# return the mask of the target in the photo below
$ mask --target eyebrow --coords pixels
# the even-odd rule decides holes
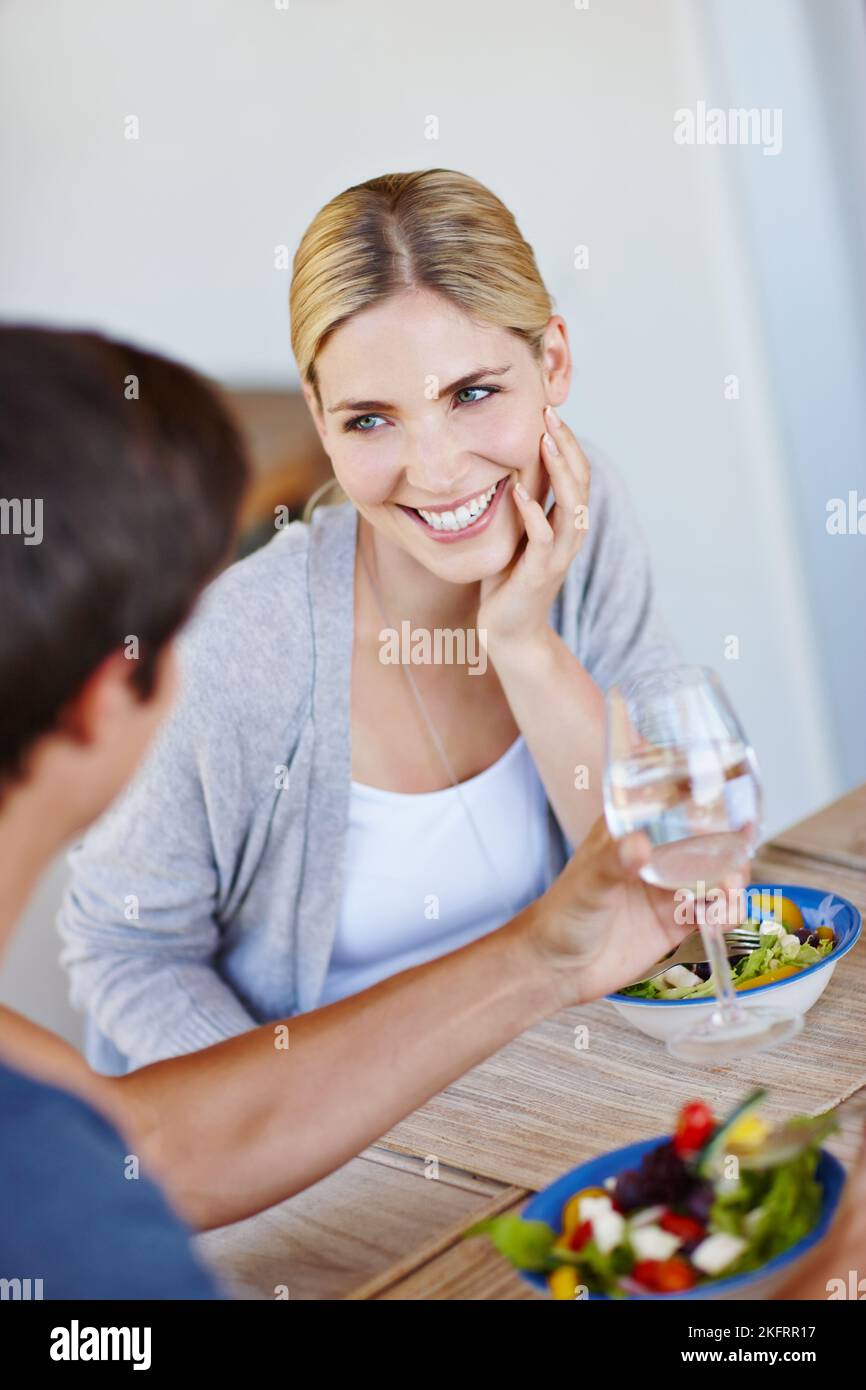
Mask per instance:
[[[474,383],[481,377],[501,376],[511,370],[511,364],[497,368],[477,367],[439,391],[439,398],[450,395]],[[329,413],[351,410],[357,412],[394,411],[398,408],[392,404],[379,400],[343,400],[332,406],[327,407]]]

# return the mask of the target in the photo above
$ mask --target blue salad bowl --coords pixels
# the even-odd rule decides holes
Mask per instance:
[[[821,889],[774,883],[749,884],[747,893],[779,891],[801,908],[817,909],[825,898],[830,897],[836,943],[834,949],[823,959],[798,971],[795,975],[739,992],[737,997],[746,1009],[757,1007],[764,1003],[790,1016],[802,1016],[812,1007],[827,987],[838,963],[855,945],[861,934],[861,912],[849,900]],[[716,1007],[712,998],[667,1000],[636,998],[617,993],[606,997],[623,1019],[643,1033],[664,1042],[670,1041],[677,1033],[692,1028]]]
[[[841,1197],[845,1181],[845,1169],[827,1150],[821,1150],[815,1177],[823,1189],[819,1216],[812,1230],[787,1250],[757,1269],[744,1274],[709,1281],[686,1291],[667,1293],[629,1293],[627,1299],[673,1300],[754,1299],[769,1299],[791,1276],[796,1266],[826,1234],[832,1222]],[[671,1136],[661,1136],[611,1151],[575,1167],[530,1199],[522,1213],[524,1219],[544,1221],[557,1232],[562,1229],[563,1210],[568,1200],[577,1192],[588,1187],[603,1187],[607,1179],[618,1177],[620,1173],[637,1168],[645,1154],[669,1140]],[[520,1270],[521,1277],[536,1288],[548,1292],[544,1274]],[[611,1301],[607,1294],[589,1293],[588,1300]]]

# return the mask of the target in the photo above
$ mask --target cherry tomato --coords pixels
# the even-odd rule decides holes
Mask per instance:
[[[715,1123],[709,1107],[703,1102],[697,1101],[686,1104],[681,1111],[674,1140],[675,1152],[682,1157],[700,1150],[711,1136],[715,1128]]]
[[[654,1292],[674,1292],[688,1289],[696,1283],[696,1272],[682,1259],[675,1256],[663,1261],[649,1260],[636,1263],[631,1272],[631,1278]]]
[[[571,1234],[567,1242],[569,1248],[575,1251],[578,1251],[591,1239],[593,1232],[592,1222],[587,1220],[577,1226]]]
[[[668,1211],[658,1220],[661,1228],[678,1237],[684,1242],[702,1239],[705,1233],[704,1228],[700,1222],[689,1216]]]
[[[686,1261],[676,1256],[658,1263],[655,1288],[660,1292],[674,1292],[691,1288],[696,1282],[697,1277],[695,1272]]]
[[[662,1262],[657,1260],[644,1260],[635,1263],[631,1272],[631,1279],[654,1291],[657,1287],[656,1281],[658,1272]]]

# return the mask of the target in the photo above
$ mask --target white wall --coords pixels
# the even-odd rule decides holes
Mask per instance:
[[[843,47],[849,83],[864,71],[850,36],[863,30],[860,0],[826,0],[835,21],[814,45],[802,42],[810,0],[705,6],[697,0],[593,0],[581,11],[569,0],[442,0],[434,6],[385,0],[291,0],[286,12],[263,0],[78,0],[10,0],[0,11],[0,142],[7,207],[0,231],[0,311],[4,316],[96,325],[167,350],[235,384],[293,381],[287,326],[288,273],[273,268],[275,245],[292,248],[319,205],[346,185],[387,170],[443,165],[464,169],[492,186],[512,206],[571,329],[578,374],[567,414],[572,426],[612,454],[629,481],[648,535],[665,609],[687,655],[720,667],[764,766],[767,832],[773,832],[866,775],[866,732],[848,741],[839,723],[863,707],[866,688],[854,603],[866,545],[820,562],[814,512],[826,490],[814,471],[824,465],[791,440],[819,437],[832,410],[834,439],[858,439],[863,414],[851,374],[816,381],[786,335],[778,306],[796,298],[802,270],[792,218],[758,216],[784,194],[786,210],[809,205],[815,171],[821,175],[821,272],[835,294],[800,306],[796,332],[819,328],[824,351],[843,341],[849,358],[863,349],[863,317],[842,309],[852,243],[839,157],[846,130],[817,120],[836,88]],[[755,148],[683,148],[673,142],[673,111],[699,101],[785,108],[786,144],[776,159]],[[839,600],[849,626],[830,659],[821,635]],[[725,401],[722,384],[730,372],[741,378],[741,400]],[[722,642],[732,633],[741,639],[740,661],[725,662]],[[573,269],[577,243],[590,247],[590,269]],[[142,123],[138,142],[122,138],[129,114]],[[425,139],[425,116],[440,118],[439,140]],[[837,470],[840,487],[857,458]]]

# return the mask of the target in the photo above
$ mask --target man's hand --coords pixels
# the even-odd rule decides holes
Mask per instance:
[[[650,885],[640,878],[640,867],[649,860],[651,846],[645,834],[639,831],[615,843],[601,817],[547,893],[529,911],[532,919],[529,930],[535,948],[559,978],[563,1007],[596,999],[623,987],[662,958],[694,930],[694,924],[676,924],[674,892]],[[725,892],[745,887],[745,878],[734,874],[720,886]]]

